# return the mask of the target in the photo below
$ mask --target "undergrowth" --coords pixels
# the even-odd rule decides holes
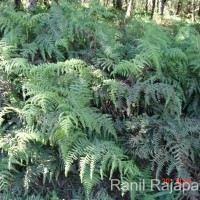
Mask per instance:
[[[199,199],[199,193],[191,191],[166,193],[155,188],[151,191],[148,187],[145,191],[130,190],[125,184],[145,179],[147,183],[156,178],[161,180],[167,177],[175,181],[176,177],[184,179],[191,178],[195,182],[199,182],[200,112],[199,108],[200,104],[200,35],[197,29],[188,24],[183,24],[171,26],[160,26],[155,23],[134,18],[125,22],[115,13],[110,10],[97,5],[88,8],[79,6],[75,3],[68,3],[61,1],[59,5],[54,4],[48,9],[31,13],[24,10],[16,12],[12,5],[6,7],[2,2],[0,9],[0,72],[1,76],[0,83],[0,125],[0,199],[24,199],[28,200],[45,199],[127,199]],[[112,178],[121,180],[120,190],[111,191],[110,183]]]

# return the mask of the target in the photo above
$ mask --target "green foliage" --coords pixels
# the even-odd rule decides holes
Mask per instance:
[[[59,5],[53,3],[49,9],[42,9],[42,2],[32,13],[22,9],[16,12],[12,6],[7,6],[4,2],[0,7],[0,76],[0,199],[7,199],[103,199],[175,199],[184,198],[199,199],[198,194],[191,191],[183,192],[174,192],[170,195],[165,191],[152,190],[138,191],[125,187],[127,183],[136,182],[144,178],[149,188],[151,179],[168,177],[172,179],[178,177],[183,179],[192,177],[193,181],[199,182],[199,155],[200,139],[199,135],[200,127],[199,120],[200,112],[199,108],[200,100],[199,67],[200,38],[198,30],[188,24],[174,27],[166,27],[160,26],[155,23],[142,20],[131,19],[124,22],[116,13],[95,3],[91,6],[80,6],[78,2],[60,1]],[[121,180],[120,191],[110,191],[110,181],[113,177]]]

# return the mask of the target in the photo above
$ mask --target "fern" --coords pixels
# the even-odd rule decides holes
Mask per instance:
[[[200,37],[198,30],[188,25],[160,26],[153,22],[149,22],[135,18],[127,20],[122,19],[123,12],[118,12],[99,6],[96,1],[88,6],[70,1],[59,1],[59,5],[52,3],[47,10],[41,0],[34,11],[28,12],[23,8],[16,12],[12,5],[7,6],[6,1],[0,5],[1,14],[0,19],[0,120],[0,199],[56,199],[65,197],[71,199],[117,199],[121,193],[122,199],[175,199],[188,198],[199,199],[196,192],[188,191],[184,194],[178,193],[167,194],[168,191],[150,191],[149,187],[144,191],[131,190],[123,185],[143,179],[150,185],[150,179],[168,177],[192,178],[198,182],[199,172],[199,147],[200,143],[199,130],[199,107],[200,103],[199,64]],[[110,192],[109,180],[113,178],[119,178],[121,182],[121,191]]]
[[[157,103],[156,104],[156,107],[153,108],[154,110],[159,112],[159,109],[163,111],[165,113],[166,111],[172,114],[180,115],[181,113],[182,102],[181,101],[181,96],[175,96],[175,91],[172,86],[166,84],[160,83],[151,84],[143,83],[138,83],[128,90],[128,96],[127,101],[128,109],[131,109],[131,104],[134,103],[139,104],[141,99],[142,99],[142,95],[144,95],[144,107],[146,107],[150,105],[153,106],[153,102]],[[127,112],[130,113],[130,111]]]

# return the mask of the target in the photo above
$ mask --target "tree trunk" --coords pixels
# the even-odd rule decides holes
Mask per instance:
[[[116,3],[116,8],[120,10],[122,9],[122,0],[117,0]]]
[[[156,3],[157,13],[159,13],[160,6],[159,5],[160,1],[159,3],[160,0],[156,0]]]
[[[196,21],[195,16],[195,9],[196,5],[195,4],[195,0],[192,0],[192,22],[195,22]]]
[[[152,0],[152,6],[151,15],[151,19],[153,19],[154,12],[155,10],[156,0]]]
[[[199,5],[198,16],[200,16],[200,2]]]
[[[113,0],[113,7],[115,8],[116,7],[116,3],[115,0]]]
[[[129,18],[131,16],[133,9],[133,4],[134,0],[130,0],[128,5],[126,13],[125,18]]]
[[[105,6],[108,7],[109,3],[109,0],[106,0]]]
[[[180,0],[178,2],[176,13],[176,15],[179,15],[182,5],[182,1]]]
[[[148,13],[148,0],[146,0],[145,7],[145,12]]]
[[[163,17],[164,11],[164,2],[165,4],[164,0],[161,0],[160,3],[160,15],[162,15]]]

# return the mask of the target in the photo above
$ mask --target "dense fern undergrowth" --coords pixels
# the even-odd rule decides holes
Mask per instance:
[[[177,178],[190,178],[195,182],[200,182],[200,159],[199,154],[200,136],[200,35],[197,28],[191,24],[181,23],[168,27],[160,26],[153,22],[133,18],[124,22],[121,16],[105,8],[95,5],[89,8],[79,6],[61,0],[60,5],[53,4],[48,10],[38,8],[31,13],[23,10],[16,12],[12,5],[8,6],[2,3],[0,7],[0,72],[1,76],[0,87],[0,199],[25,199],[29,200],[52,199],[93,199],[97,200],[122,199],[199,199],[198,191],[173,191],[169,195],[169,191],[149,190],[148,183],[153,179],[169,178],[173,180]],[[137,182],[144,179],[148,188],[143,191],[131,190],[122,183]],[[111,191],[110,179],[120,179],[120,190]]]

